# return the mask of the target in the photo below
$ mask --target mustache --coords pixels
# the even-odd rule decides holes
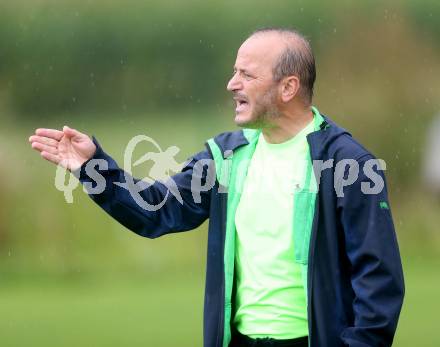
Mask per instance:
[[[234,100],[237,99],[243,100],[247,102],[249,101],[247,96],[243,93],[238,92],[234,92],[233,94],[233,98]]]

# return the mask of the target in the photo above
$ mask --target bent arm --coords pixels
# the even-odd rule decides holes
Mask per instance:
[[[191,189],[191,181],[194,175],[207,175],[207,169],[199,173],[194,171],[194,165],[201,159],[211,159],[210,154],[205,150],[193,156],[181,172],[171,177],[175,184],[171,185],[157,181],[150,185],[145,184],[141,191],[133,191],[134,186],[130,182],[139,184],[140,180],[134,179],[126,172],[120,168],[112,158],[105,153],[95,138],[92,139],[97,148],[94,156],[84,163],[77,171],[73,172],[82,184],[89,182],[93,187],[96,183],[92,176],[87,173],[86,167],[97,160],[108,164],[104,166],[94,166],[94,170],[105,179],[105,187],[102,192],[95,194],[90,190],[89,195],[101,208],[123,225],[139,235],[150,238],[155,238],[171,232],[185,231],[195,228],[208,218],[210,198],[210,191],[201,192],[201,200],[195,203]],[[174,194],[173,186],[178,188],[178,194]],[[207,177],[198,177],[203,181]],[[180,195],[181,199],[175,197]]]
[[[356,182],[345,189],[343,198],[339,198],[340,215],[344,231],[346,252],[351,265],[351,282],[355,297],[353,302],[354,326],[345,329],[341,336],[345,344],[352,347],[383,346],[391,346],[395,332],[404,296],[404,284],[402,266],[399,251],[388,200],[384,175],[381,171],[374,170],[376,174],[382,178],[384,185],[379,194],[366,194],[362,192],[361,182],[372,182],[365,174],[363,170],[366,160],[375,158],[368,155],[360,159],[360,173]]]

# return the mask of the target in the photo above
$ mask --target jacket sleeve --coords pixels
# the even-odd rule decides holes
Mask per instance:
[[[198,198],[194,199],[192,188],[193,180],[199,180],[201,185],[205,184],[209,170],[201,169],[195,164],[202,159],[211,159],[210,153],[206,150],[198,153],[188,160],[186,165],[181,172],[171,177],[173,179],[165,182],[155,181],[151,184],[136,179],[120,168],[114,160],[105,152],[93,136],[93,141],[97,148],[94,156],[82,165],[74,174],[82,184],[86,184],[89,196],[105,211],[124,226],[139,235],[150,238],[155,238],[171,232],[177,232],[189,230],[197,227],[207,219],[209,214],[210,190],[203,190],[199,192]],[[99,180],[97,174],[101,175],[101,183],[105,182],[104,191],[95,193]],[[140,191],[134,188],[134,184],[141,185]],[[89,169],[92,165],[94,173]]]
[[[359,158],[359,173],[358,178],[352,185],[345,187],[343,197],[338,198],[338,202],[341,221],[344,232],[345,248],[351,267],[351,282],[355,297],[353,302],[354,324],[343,331],[341,336],[344,343],[351,347],[368,347],[391,346],[396,328],[404,296],[404,284],[402,266],[399,251],[388,200],[385,179],[382,171],[375,166],[372,170],[368,170],[366,163],[370,160],[375,160],[372,155],[368,154]],[[380,191],[371,194],[365,193],[368,187],[372,187],[381,180],[384,186]]]

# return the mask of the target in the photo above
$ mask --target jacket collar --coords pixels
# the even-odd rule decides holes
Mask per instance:
[[[321,159],[324,152],[330,143],[340,136],[345,134],[351,137],[351,134],[345,129],[340,127],[324,114],[321,114],[324,120],[320,125],[318,130],[307,135],[308,142],[309,142],[312,160]],[[215,137],[214,140],[220,149],[224,159],[227,159],[234,151],[243,146],[253,143],[257,140],[261,130],[247,129],[243,129],[237,131],[224,133]]]

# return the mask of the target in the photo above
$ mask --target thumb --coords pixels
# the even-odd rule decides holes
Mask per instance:
[[[76,136],[78,136],[83,135],[80,132],[67,126],[64,126],[63,129],[64,134],[70,138]]]

